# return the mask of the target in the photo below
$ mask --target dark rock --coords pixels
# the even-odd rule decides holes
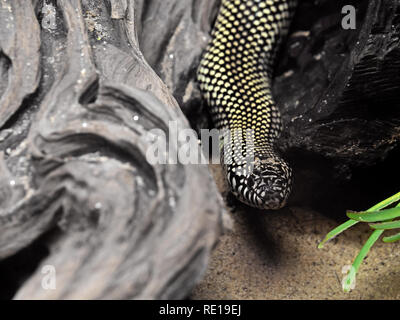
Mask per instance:
[[[300,7],[293,25],[293,31],[284,50],[274,87],[275,97],[281,108],[286,129],[281,142],[287,148],[297,148],[313,152],[349,166],[372,165],[385,158],[392,149],[398,145],[400,129],[400,93],[400,66],[398,57],[400,52],[399,27],[399,5],[397,1],[318,1],[303,1]],[[349,4],[354,5],[357,10],[357,30],[343,30],[341,24],[341,7]],[[297,48],[293,54],[293,47]]]

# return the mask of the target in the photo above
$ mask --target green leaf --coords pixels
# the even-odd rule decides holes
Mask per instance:
[[[371,224],[370,225],[371,228],[376,229],[382,230],[382,229],[386,230],[400,228],[400,222],[398,219],[397,221],[393,221],[385,222],[381,223]]]
[[[400,192],[384,200],[367,210],[368,212],[373,211],[377,211],[386,207],[395,202],[399,201],[400,199]]]
[[[388,243],[395,242],[400,240],[400,233],[397,234],[392,236],[385,237],[383,238],[383,242]]]
[[[349,228],[358,223],[358,221],[353,220],[349,220],[344,223],[340,225],[328,233],[318,246],[319,249],[323,248],[324,244],[328,241],[332,239],[336,236],[344,231]]]
[[[324,244],[338,235],[359,222],[360,221],[352,220],[348,220],[348,221],[342,224],[334,229],[326,235],[326,236],[321,242],[318,246],[318,249],[323,248]],[[365,211],[368,212],[375,212],[384,208],[400,200],[400,192],[386,199],[375,205],[367,210]]]
[[[387,207],[388,206],[400,200],[400,192],[399,192],[394,195],[380,202],[367,210],[368,212],[373,211],[377,211]]]
[[[379,211],[366,212],[357,212],[349,211],[347,212],[347,216],[351,219],[362,222],[373,222],[390,220],[395,218],[400,217],[400,207],[394,207],[396,208],[392,208]]]
[[[327,234],[323,241],[318,246],[318,248],[322,248],[325,243],[336,236],[359,222],[375,222],[386,221],[382,223],[369,224],[374,229],[375,229],[366,242],[355,259],[351,267],[350,271],[344,279],[342,283],[343,289],[346,292],[350,291],[353,283],[355,283],[356,276],[359,268],[362,262],[363,261],[373,245],[379,238],[385,230],[399,228],[400,226],[400,221],[388,221],[400,217],[400,201],[395,208],[381,210],[400,200],[400,192],[375,205],[369,209],[363,212],[356,212],[348,211],[347,216],[351,219],[337,227]],[[393,236],[383,238],[383,242],[392,242],[400,240],[400,233]]]

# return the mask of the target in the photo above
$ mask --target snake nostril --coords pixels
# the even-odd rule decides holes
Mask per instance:
[[[260,190],[259,193],[261,196],[263,198],[268,195],[273,193],[273,187],[270,185],[267,184],[262,186],[258,189]]]

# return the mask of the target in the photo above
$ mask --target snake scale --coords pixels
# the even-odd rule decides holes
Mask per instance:
[[[284,206],[291,191],[292,179],[292,170],[276,151],[274,145],[282,130],[280,113],[272,97],[271,84],[274,63],[280,44],[288,32],[290,21],[296,6],[296,0],[222,0],[215,25],[212,31],[212,38],[200,62],[197,75],[201,91],[209,106],[213,122],[217,128],[230,132],[229,139],[222,142],[221,161],[232,193],[241,201],[253,207],[261,209],[278,209]]]

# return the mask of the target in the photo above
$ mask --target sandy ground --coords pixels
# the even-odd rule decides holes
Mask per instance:
[[[227,208],[231,223],[216,248],[212,257],[204,280],[197,286],[192,294],[191,299],[400,299],[400,243],[386,244],[379,240],[374,246],[359,270],[355,289],[346,295],[340,287],[343,278],[342,267],[350,265],[370,233],[368,225],[357,225],[329,243],[322,249],[318,249],[317,245],[330,230],[339,223],[319,213],[303,207],[287,207],[275,213],[265,213],[238,204]],[[227,195],[226,186],[219,166],[214,166],[212,170],[222,194]]]

